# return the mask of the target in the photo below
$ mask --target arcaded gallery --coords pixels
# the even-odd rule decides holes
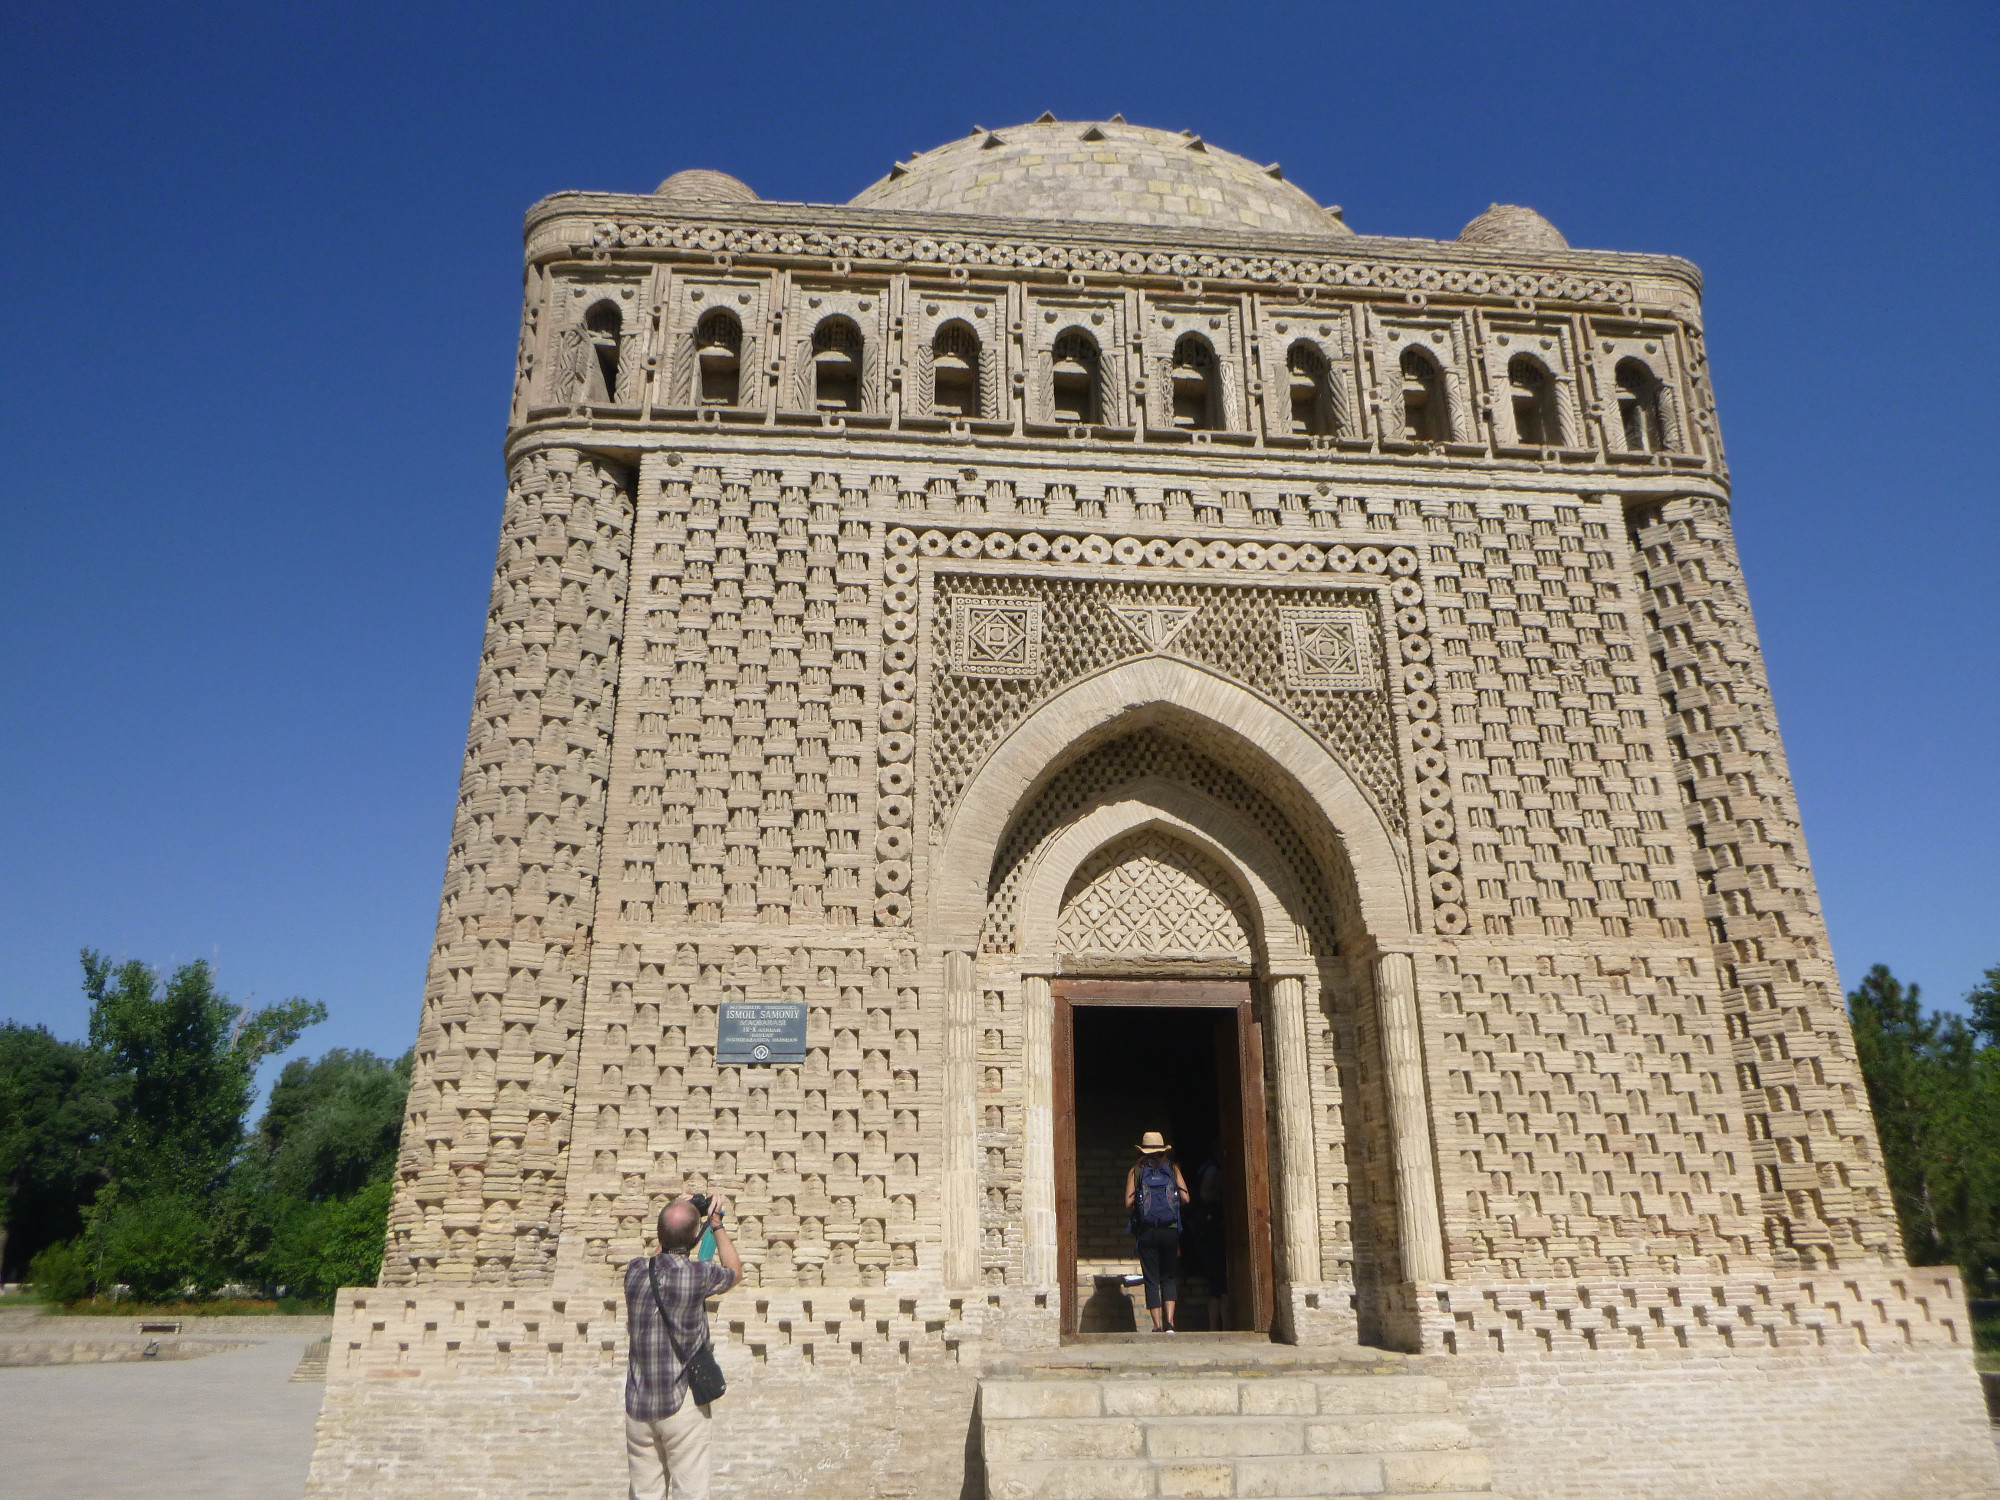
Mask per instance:
[[[311,1495],[443,1499],[622,1494],[623,1268],[676,1193],[723,1192],[747,1274],[711,1317],[730,1393],[714,1410],[719,1495],[1028,1500],[1169,1496],[1973,1497],[1999,1486],[1956,1272],[1904,1264],[1740,571],[1694,266],[1669,255],[1577,250],[1533,210],[1494,204],[1451,242],[1362,235],[1282,175],[1184,132],[1044,117],[921,152],[844,205],[771,203],[719,171],[677,171],[651,195],[558,192],[530,210],[498,554],[380,1285],[341,1293]],[[1177,1336],[1150,1334],[1123,1190],[1149,1131],[1204,1188],[1182,1268]]]

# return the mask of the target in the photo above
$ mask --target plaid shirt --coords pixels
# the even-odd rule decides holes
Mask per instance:
[[[728,1288],[732,1274],[717,1261],[697,1261],[683,1254],[662,1254],[656,1257],[633,1259],[625,1268],[629,1360],[625,1396],[626,1415],[639,1420],[656,1421],[672,1415],[681,1407],[687,1392],[686,1360],[700,1348],[707,1333],[706,1298]],[[662,1320],[648,1274],[649,1264],[656,1268],[660,1297],[670,1323]]]

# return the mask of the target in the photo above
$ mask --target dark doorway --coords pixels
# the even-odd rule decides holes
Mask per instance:
[[[1136,1143],[1147,1129],[1166,1134],[1196,1202],[1189,1204],[1183,1236],[1179,1324],[1184,1330],[1269,1330],[1271,1306],[1268,1171],[1265,1163],[1261,1035],[1251,1010],[1248,982],[1068,981],[1056,985],[1055,1063],[1058,1230],[1064,1333],[1116,1333],[1147,1325],[1136,1286],[1128,1297],[1121,1278],[1138,1270],[1123,1197],[1126,1171],[1137,1161]],[[1203,1193],[1203,1169],[1214,1152],[1217,1165]]]

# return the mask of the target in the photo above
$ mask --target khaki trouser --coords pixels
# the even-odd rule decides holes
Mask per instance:
[[[667,1500],[670,1475],[674,1500],[710,1500],[710,1409],[687,1398],[675,1413],[657,1421],[644,1421],[627,1416],[625,1424],[630,1500]]]

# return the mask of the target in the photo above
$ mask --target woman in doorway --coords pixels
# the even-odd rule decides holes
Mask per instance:
[[[1183,1206],[1191,1196],[1178,1166],[1171,1158],[1171,1148],[1159,1131],[1146,1131],[1139,1144],[1140,1159],[1128,1172],[1124,1199],[1130,1216],[1129,1227],[1137,1242],[1146,1301],[1155,1332],[1175,1333],[1174,1322]]]

